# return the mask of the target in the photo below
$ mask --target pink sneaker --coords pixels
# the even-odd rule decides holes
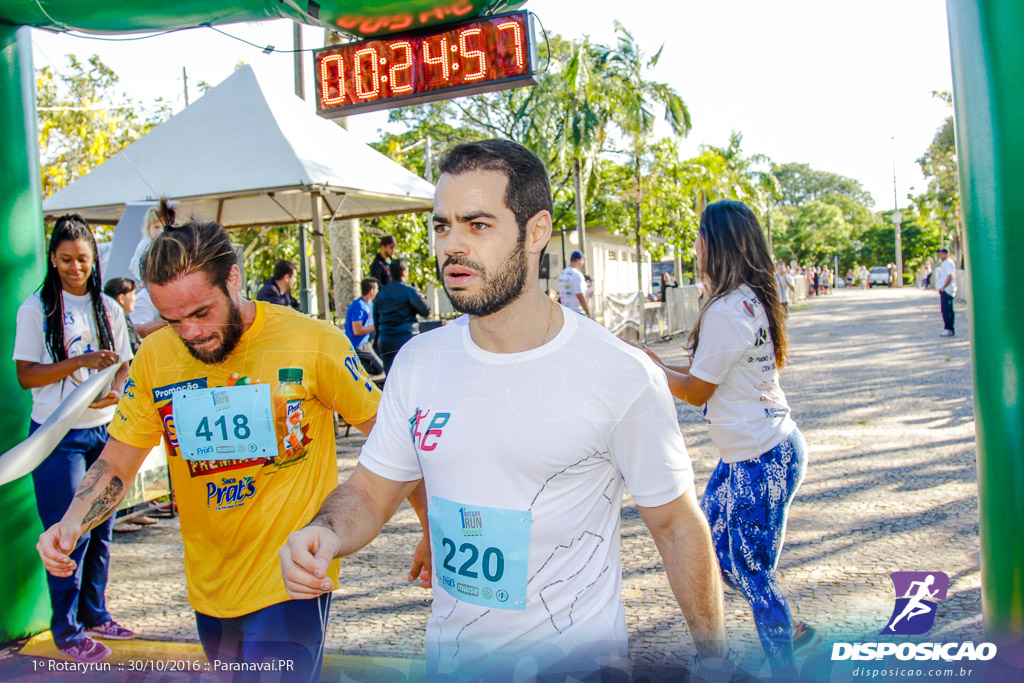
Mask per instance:
[[[58,648],[62,654],[82,663],[99,663],[106,659],[112,654],[112,650],[107,646],[86,636],[81,642],[65,649]]]
[[[135,633],[123,627],[113,620],[111,620],[102,624],[85,629],[87,633],[103,639],[116,640],[127,640],[135,638]]]

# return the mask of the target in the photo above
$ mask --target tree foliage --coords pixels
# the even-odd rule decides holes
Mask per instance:
[[[101,163],[143,135],[170,115],[170,106],[161,100],[146,108],[117,91],[118,76],[95,54],[84,63],[72,54],[66,56],[68,66],[59,72],[49,65],[37,72],[38,137],[42,170],[43,197],[50,195]]]

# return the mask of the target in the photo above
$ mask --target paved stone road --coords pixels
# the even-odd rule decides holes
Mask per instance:
[[[809,446],[808,473],[794,504],[786,547],[780,564],[782,584],[797,614],[833,640],[882,630],[894,605],[888,573],[900,570],[940,570],[951,576],[950,594],[928,639],[980,639],[981,631],[974,423],[966,311],[958,306],[959,336],[942,339],[938,297],[933,291],[887,290],[844,291],[800,305],[790,315],[791,360],[781,380]],[[423,658],[423,629],[429,610],[430,591],[407,585],[404,576],[420,533],[415,516],[406,503],[375,542],[342,564],[342,587],[335,595],[327,652]],[[147,638],[196,641],[194,621],[186,600],[180,537],[175,522],[164,521],[158,526],[115,538],[108,604],[115,617]],[[641,668],[657,668],[690,659],[694,648],[674,602],[656,550],[630,499],[623,503],[623,546],[624,596],[633,658]],[[697,409],[679,402],[680,426],[694,461],[699,492],[718,459]],[[749,652],[744,661],[749,671],[758,667],[759,649],[747,605],[736,592],[726,594],[727,621],[733,646]],[[339,465],[343,478],[355,463],[362,436],[339,439]],[[683,358],[680,340],[651,346],[668,360]]]

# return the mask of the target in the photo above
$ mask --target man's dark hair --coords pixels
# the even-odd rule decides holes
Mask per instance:
[[[371,292],[374,288],[380,286],[380,282],[376,278],[370,277],[361,280],[361,295],[365,296]]]
[[[409,261],[404,259],[393,259],[389,266],[390,275],[393,282],[397,282],[401,280],[404,272],[408,270],[409,265]]]
[[[119,277],[113,278],[106,282],[103,290],[106,295],[115,299],[119,296],[136,290],[136,284],[134,280],[130,278]]]
[[[449,150],[440,161],[439,168],[442,173],[456,175],[476,171],[495,171],[504,174],[508,181],[503,202],[514,214],[520,230],[520,241],[525,239],[527,222],[540,211],[554,212],[548,175],[545,166],[533,152],[518,143],[502,139],[486,140],[459,144]]]
[[[295,266],[291,261],[282,259],[276,262],[273,273],[273,278],[275,281],[283,278],[296,272]]]
[[[233,266],[237,265],[237,255],[224,228],[215,222],[190,221],[180,226],[168,226],[150,245],[141,262],[141,273],[143,281],[151,285],[164,285],[197,272],[205,273],[210,284],[216,285],[227,294],[227,279]]]
[[[386,235],[381,238],[380,243],[380,247],[383,247],[397,244],[396,238],[390,235]]]

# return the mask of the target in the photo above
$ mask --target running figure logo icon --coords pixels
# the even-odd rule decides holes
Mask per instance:
[[[890,576],[893,583],[896,598],[893,613],[881,634],[921,635],[933,627],[938,602],[946,599],[949,586],[949,577],[943,572],[893,572]]]

